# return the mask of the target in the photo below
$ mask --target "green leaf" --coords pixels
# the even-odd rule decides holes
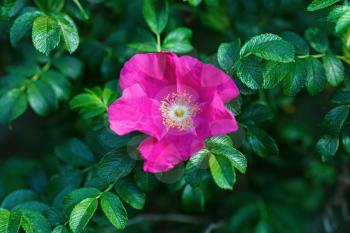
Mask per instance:
[[[78,203],[87,198],[96,198],[101,192],[101,191],[95,188],[84,187],[82,188],[81,188],[74,190],[64,197],[63,206],[63,207],[67,212],[71,212],[71,211]]]
[[[17,212],[11,212],[7,210],[3,209],[0,209],[0,232],[3,233],[18,233],[20,225],[20,221],[21,217],[19,213]]]
[[[336,104],[343,105],[349,105],[350,103],[350,90],[344,90],[338,89],[333,95],[331,99],[332,102]]]
[[[97,168],[97,172],[100,177],[105,179],[110,182],[112,182],[127,175],[131,172],[135,165],[135,160],[129,156],[127,152],[125,150],[121,149],[116,149],[106,154],[101,160]]]
[[[44,81],[50,85],[54,92],[58,100],[67,100],[69,97],[71,87],[71,83],[68,81],[66,77],[65,77],[61,74],[53,70],[50,70],[45,72],[40,75],[40,79]]]
[[[289,68],[290,70],[291,65],[286,63],[281,63],[272,61],[268,61],[264,64],[262,73],[263,79],[263,88],[266,89],[271,89],[275,87],[287,76],[290,71]]]
[[[118,197],[114,194],[110,192],[103,193],[101,197],[101,206],[104,213],[109,220],[117,229],[121,230],[125,228],[127,224],[128,220],[127,212],[126,211],[122,203]]]
[[[7,125],[26,111],[27,107],[27,100],[26,96],[22,90],[18,89],[13,89],[9,91],[4,93],[0,98],[0,109],[3,109],[0,113],[0,124],[5,125]]]
[[[203,0],[188,0],[188,1],[191,6],[197,7],[202,1]]]
[[[307,89],[310,94],[311,95],[315,95],[320,92],[324,90],[326,84],[326,80],[325,71],[323,66],[321,62],[317,59],[313,57],[310,57],[305,60],[307,76],[306,81],[306,85]]]
[[[41,214],[37,212],[31,211],[21,211],[22,216],[21,219],[21,225],[25,232],[28,233],[51,233],[51,227],[49,223],[45,217]]]
[[[233,70],[234,67],[237,61],[239,60],[240,56],[240,41],[241,40],[237,39],[233,42],[229,43],[221,43],[218,49],[217,55],[217,59],[219,64],[221,68],[228,72]]]
[[[176,28],[169,33],[165,38],[162,45],[162,49],[165,50],[174,52],[179,53],[185,53],[189,52],[194,48],[191,44],[190,40],[192,36],[192,31],[188,28],[182,27],[178,27],[180,28]]]
[[[326,77],[328,81],[332,86],[336,86],[344,80],[345,76],[344,66],[343,64],[336,56],[332,55],[327,55],[323,57],[323,63],[326,73]]]
[[[17,44],[31,28],[34,20],[39,16],[43,14],[42,13],[38,11],[30,11],[23,14],[16,18],[10,30],[10,36],[11,44],[14,48]]]
[[[254,37],[244,44],[239,54],[243,57],[253,54],[264,59],[273,61],[282,62],[288,63],[294,61],[294,47],[289,43],[278,36],[273,34],[268,33],[266,34],[262,34]]]
[[[286,95],[291,96],[295,96],[304,87],[306,80],[306,69],[305,62],[301,60],[296,60],[295,64],[291,64],[290,71],[283,81],[283,90]]]
[[[98,199],[94,197],[95,198],[87,198],[85,199],[75,206],[70,215],[69,224],[70,227],[73,232],[74,233],[79,233],[83,232],[90,220],[93,216],[97,208],[98,203]]]
[[[236,63],[235,68],[237,75],[242,82],[244,84],[251,89],[252,89],[256,90],[261,88],[263,83],[262,76],[262,70],[259,62],[257,58],[253,57],[246,57],[241,59]]]
[[[340,2],[340,0],[314,0],[308,5],[307,10],[310,11],[314,11],[322,9],[330,6],[338,2]]]
[[[66,141],[63,145],[55,147],[55,153],[57,157],[70,164],[77,166],[86,166],[91,165],[94,161],[94,156],[90,149],[87,146],[87,145],[80,140],[75,138]]]
[[[323,125],[329,135],[331,135],[338,136],[343,126],[343,125],[347,118],[349,114],[349,107],[347,106],[341,105],[343,106],[338,106],[329,111],[325,116],[323,120]]]
[[[38,199],[38,195],[32,191],[23,189],[24,190],[17,190],[11,193],[6,196],[1,204],[1,208],[10,209],[14,208],[17,205],[25,202],[37,200]]]
[[[43,15],[45,16],[40,16],[35,19],[33,24],[32,35],[33,44],[38,51],[48,55],[50,51],[57,47],[60,41],[60,36],[61,34],[59,26],[56,20],[55,19],[50,17],[51,16]]]
[[[152,190],[158,183],[158,181],[154,176],[152,173],[144,172],[140,167],[139,169],[135,169],[134,174],[134,178],[137,186],[140,190],[144,192],[148,192]]]
[[[186,211],[203,211],[204,209],[205,199],[204,194],[201,188],[197,187],[194,188],[190,185],[186,185],[182,193],[182,199],[181,197],[182,205]]]
[[[52,232],[53,233],[69,233],[69,232],[66,226],[62,225],[58,225],[60,226],[55,227]]]
[[[325,135],[317,142],[316,146],[316,150],[317,152],[321,157],[323,161],[325,161],[329,159],[329,157],[334,156],[336,153],[338,149],[339,145],[339,137],[335,136]]]
[[[232,141],[230,137],[226,135],[222,135],[220,136],[212,137],[206,140],[206,147],[210,150],[215,147],[226,146],[233,146],[233,145]]]
[[[79,38],[78,31],[75,24],[69,16],[65,15],[61,15],[56,17],[58,25],[59,25],[63,39],[63,40],[65,44],[65,48],[70,52],[68,53],[72,53],[78,48],[79,42]]]
[[[150,28],[152,32],[156,34],[160,34],[164,29],[168,21],[169,9],[167,0],[143,0],[142,11],[144,17],[146,22]]]
[[[350,8],[348,8],[339,18],[336,23],[335,30],[336,33],[340,34],[348,29],[350,25]]]
[[[135,33],[135,40],[128,44],[129,47],[136,50],[140,52],[156,52],[157,50],[157,43],[156,39],[153,35],[153,34],[146,30],[141,29],[137,29]]]
[[[278,155],[278,148],[276,143],[274,139],[268,134],[263,130],[258,128],[249,128],[247,131],[247,142],[253,152],[262,157]]]
[[[146,195],[138,189],[138,187],[131,180],[127,179],[121,179],[115,184],[115,188],[116,192],[121,199],[130,205],[134,208],[139,210],[143,209],[145,203]]]
[[[12,209],[17,210],[26,210],[33,211],[41,213],[45,213],[44,212],[49,210],[49,206],[42,202],[36,201],[29,201],[17,205]]]
[[[55,93],[51,86],[47,83],[41,80],[37,80],[30,83],[27,89],[27,96],[29,103],[32,108],[38,115],[42,115],[42,116],[46,115],[52,110],[57,109],[58,105],[58,101],[56,97]]]
[[[239,151],[233,147],[231,146],[218,146],[210,149],[210,152],[216,156],[221,155],[225,157],[231,162],[234,167],[242,173],[245,173],[247,168],[247,161],[244,155]]]
[[[204,175],[206,174],[206,170],[208,167],[208,159],[209,151],[205,149],[202,149],[202,150],[198,152],[193,156],[192,156],[186,164],[184,177],[187,183],[191,185],[192,187],[196,187],[200,185],[203,180]]]
[[[342,134],[342,141],[343,147],[346,153],[350,154],[350,126],[348,125],[344,127]]]
[[[341,5],[343,6],[337,6],[332,8],[327,16],[327,21],[334,22],[332,23],[337,23],[337,22],[342,15],[350,8],[347,6]]]
[[[258,102],[250,105],[242,111],[242,112],[239,116],[240,122],[245,124],[248,125],[255,125],[272,119],[273,118],[273,114],[270,108],[265,104],[263,104]]]
[[[295,53],[298,54],[304,55],[309,54],[309,47],[304,39],[299,35],[295,33],[290,31],[286,31],[281,34],[281,37],[285,40],[293,45],[295,49]]]
[[[232,190],[233,186],[236,181],[236,177],[234,169],[232,164],[230,160],[224,156],[220,155],[214,156],[216,155],[211,154],[209,157],[209,165],[210,171],[215,182],[218,186],[219,187],[223,189],[227,189]]]
[[[83,63],[78,59],[72,56],[58,56],[60,57],[54,59],[53,61],[53,65],[63,74],[68,77],[73,79],[77,79],[82,73],[83,67]]]
[[[310,46],[318,52],[323,53],[324,53],[328,50],[329,46],[329,42],[327,34],[325,32],[318,28],[310,28],[305,31],[305,36],[306,40],[310,43]]]

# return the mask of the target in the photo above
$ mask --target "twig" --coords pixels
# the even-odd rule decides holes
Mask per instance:
[[[142,214],[130,219],[128,223],[128,226],[137,224],[144,221],[160,222],[164,221],[169,222],[174,222],[192,224],[199,224],[203,223],[203,220],[199,218],[187,215],[175,214]]]
[[[215,230],[220,228],[224,226],[225,222],[224,224],[224,221],[218,221],[220,222],[212,223],[205,229],[204,233],[211,233]]]

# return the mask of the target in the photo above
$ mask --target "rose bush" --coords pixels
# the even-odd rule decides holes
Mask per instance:
[[[141,233],[156,232],[252,232],[256,233],[349,232],[350,126],[349,122],[350,94],[349,68],[350,60],[350,6],[348,0],[133,0],[0,0],[0,128],[0,233],[135,232]]]

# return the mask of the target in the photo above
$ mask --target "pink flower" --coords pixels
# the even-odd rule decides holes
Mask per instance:
[[[123,92],[122,97],[115,101],[108,109],[110,128],[119,135],[123,135],[133,131],[139,131],[150,136],[141,143],[138,149],[144,161],[144,170],[150,172],[163,172],[171,169],[181,162],[186,160],[203,148],[205,139],[211,137],[229,133],[237,130],[238,126],[232,113],[225,108],[224,104],[239,95],[239,91],[235,84],[229,76],[212,65],[203,63],[190,56],[177,57],[175,53],[166,52],[138,54],[125,63],[120,76],[120,85]]]

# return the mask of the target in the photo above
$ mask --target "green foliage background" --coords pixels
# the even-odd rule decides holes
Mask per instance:
[[[255,233],[350,232],[349,187],[350,123],[349,119],[350,97],[349,65],[350,61],[350,6],[347,0],[187,0],[0,0],[0,7],[0,174],[0,233],[135,232],[141,233],[156,232],[230,232]],[[166,50],[182,54],[189,54],[226,71],[240,87],[241,96],[226,106],[237,116],[240,127],[239,132],[207,140],[205,148],[189,160],[168,173],[158,174],[143,173],[136,147],[144,137],[138,133],[121,137],[110,133],[106,120],[106,111],[109,104],[121,95],[118,85],[118,74],[124,62],[136,53]]]

